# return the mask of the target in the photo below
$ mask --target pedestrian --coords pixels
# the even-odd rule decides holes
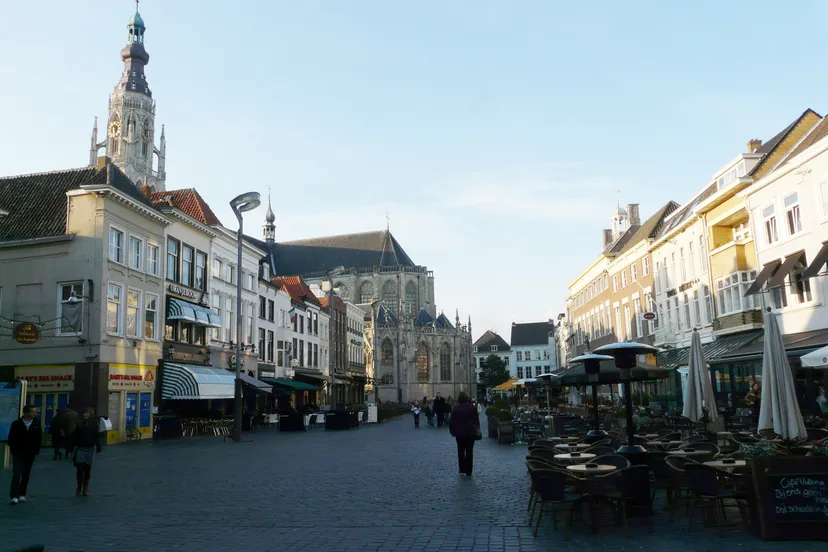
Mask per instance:
[[[77,411],[70,407],[66,407],[63,412],[63,418],[64,416],[63,424],[65,428],[66,435],[64,437],[64,445],[66,452],[66,458],[70,459],[73,458],[74,440],[74,433],[80,418]]]
[[[445,414],[446,408],[446,403],[444,398],[438,393],[435,399],[435,412],[437,419],[437,427],[443,427],[444,423]]]
[[[460,392],[458,396],[458,405],[454,409],[451,415],[449,429],[452,436],[456,439],[458,455],[459,474],[471,477],[473,469],[473,450],[475,441],[481,439],[479,416],[477,410],[469,400],[469,396],[464,392]]]
[[[27,489],[33,464],[40,452],[42,440],[42,429],[36,417],[37,412],[34,406],[26,405],[23,409],[23,416],[11,424],[8,437],[8,445],[12,458],[13,470],[10,488],[10,500],[13,505],[26,501]]]
[[[414,422],[414,426],[415,428],[419,428],[419,423],[420,409],[417,403],[415,402],[412,407],[411,410],[413,414]]]
[[[424,406],[424,411],[427,421],[429,427],[434,427],[434,411],[430,403],[426,402]]]
[[[64,413],[63,409],[57,409],[56,413],[49,428],[51,436],[51,440],[54,453],[53,460],[58,460],[62,459],[63,447],[65,446],[64,439],[65,441]]]
[[[75,445],[73,462],[76,467],[76,477],[77,481],[76,496],[88,496],[89,485],[93,460],[95,453],[100,456],[101,450],[99,427],[92,408],[87,408],[83,414],[83,418],[76,428],[75,433]]]

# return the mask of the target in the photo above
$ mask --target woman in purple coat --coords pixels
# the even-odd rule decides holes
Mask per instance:
[[[458,396],[458,404],[451,413],[449,428],[451,435],[455,437],[457,444],[459,471],[461,475],[471,476],[473,469],[473,448],[480,426],[478,411],[469,400],[469,396],[465,392],[461,392]]]

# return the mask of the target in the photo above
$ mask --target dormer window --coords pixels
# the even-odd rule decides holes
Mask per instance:
[[[498,350],[498,346],[496,345],[492,345],[491,347],[491,351],[493,352],[497,352]]]

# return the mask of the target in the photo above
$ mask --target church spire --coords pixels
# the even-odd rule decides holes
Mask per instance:
[[[266,223],[264,226],[264,237],[267,243],[271,243],[275,242],[275,215],[272,210],[270,196],[270,191],[268,194],[268,208],[266,214]]]
[[[144,47],[145,24],[138,10],[138,2],[136,2],[136,12],[129,20],[127,27],[128,31],[127,45],[121,50],[121,56],[124,63],[124,71],[118,86],[127,91],[138,92],[151,97],[151,92],[147,83],[144,70],[150,58]]]

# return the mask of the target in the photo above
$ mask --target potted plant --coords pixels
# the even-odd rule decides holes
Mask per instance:
[[[496,414],[497,426],[497,442],[500,444],[509,443],[513,442],[514,438],[513,416],[510,410],[501,410]]]

